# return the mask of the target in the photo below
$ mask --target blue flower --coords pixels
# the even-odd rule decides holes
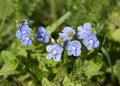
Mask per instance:
[[[82,26],[80,26],[77,28],[78,32],[76,36],[80,39],[82,39],[86,37],[87,35],[91,33],[91,24],[90,23],[86,23]]]
[[[30,46],[32,44],[32,40],[30,36],[27,34],[23,35],[22,34],[21,40],[23,45]]]
[[[63,50],[62,46],[61,48],[60,45],[56,44],[52,45],[50,45],[46,46],[46,50],[50,53],[47,55],[47,59],[51,59],[53,56],[53,58],[55,61],[59,61],[61,59],[61,55],[63,51]]]
[[[70,27],[65,27],[63,31],[62,29],[62,33],[59,33],[59,36],[62,37],[62,41],[65,42],[72,39],[72,38],[75,34],[75,30],[74,30]]]
[[[79,41],[75,40],[74,41],[68,42],[65,47],[65,49],[66,49],[69,56],[74,55],[75,56],[79,56],[81,53],[81,43]]]
[[[45,30],[44,27],[39,27],[38,29],[37,38],[36,36],[37,40],[41,41],[45,43],[49,42],[49,37],[48,37],[50,33],[50,32]]]
[[[83,40],[83,44],[88,48],[86,49],[91,50],[93,48],[97,48],[99,45],[99,40],[98,42],[97,38],[95,34],[90,34],[85,38]]]
[[[21,24],[19,29],[16,33],[16,37],[20,39],[21,39],[22,35],[28,34],[32,31],[31,30],[28,25],[22,24]]]

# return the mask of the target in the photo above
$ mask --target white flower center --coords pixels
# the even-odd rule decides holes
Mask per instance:
[[[25,34],[26,32],[26,30],[24,30],[23,29],[22,34]]]
[[[29,37],[24,38],[27,40],[29,40]]]
[[[43,38],[45,36],[43,32],[41,35]]]
[[[93,40],[91,38],[89,41],[90,44],[93,44]]]
[[[72,46],[72,50],[75,50],[77,48],[74,46]]]
[[[57,50],[53,50],[53,54],[56,54],[57,52]]]

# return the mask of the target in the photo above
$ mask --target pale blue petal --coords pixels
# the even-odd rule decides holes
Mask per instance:
[[[48,43],[49,41],[48,35],[47,37],[46,35],[43,39],[44,44],[45,43]]]
[[[91,50],[92,49],[92,45],[89,44],[87,47],[88,50]]]
[[[77,30],[80,32],[83,32],[83,28],[84,27],[80,26],[78,28],[77,26]]]
[[[20,39],[21,39],[21,35],[22,35],[20,30],[19,29],[16,33],[16,37]]]
[[[52,58],[56,61],[59,61],[61,58],[61,54],[56,54],[55,57]]]
[[[53,56],[53,54],[51,53],[47,55],[47,59],[51,59]]]
[[[99,41],[97,40],[94,44],[94,46],[92,47],[97,48],[99,45]]]
[[[65,47],[65,49],[69,51],[69,49],[70,51],[72,46],[71,42],[68,42]]]
[[[48,45],[47,44],[46,49],[48,52],[52,52],[54,46],[52,45]]]
[[[38,28],[38,32],[45,32],[44,26],[43,28],[42,26]]]
[[[83,28],[88,29],[92,28],[91,27],[91,24],[89,23],[85,23],[83,26]]]

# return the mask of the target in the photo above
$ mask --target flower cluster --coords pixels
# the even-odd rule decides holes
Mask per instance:
[[[52,44],[46,46],[46,50],[49,54],[47,55],[47,59],[51,59],[52,57],[55,61],[59,61],[61,59],[62,53],[64,49],[67,51],[68,56],[77,56],[81,55],[81,50],[82,46],[80,42],[81,41],[75,40],[74,41],[74,37],[75,35],[78,39],[82,40],[83,45],[85,45],[86,46],[88,50],[90,50],[94,48],[97,48],[99,45],[99,41],[97,39],[96,35],[92,33],[91,26],[91,24],[90,23],[86,23],[82,26],[78,26],[77,28],[77,32],[74,32],[76,31],[72,29],[74,28],[69,27],[65,27],[62,31],[62,32],[58,34],[59,36],[58,41],[57,39],[57,43],[52,37],[51,40]],[[21,24],[19,25],[19,29],[16,33],[16,37],[21,40],[23,45],[30,46],[32,42],[32,37],[30,36],[31,30],[28,25],[28,24],[24,23],[26,24]],[[45,28],[41,26],[41,27],[38,28],[38,31],[36,36],[35,37],[38,41],[42,41],[43,43],[47,43],[49,42],[49,38],[50,32],[46,30],[45,29]],[[27,20],[24,22],[32,23],[32,21]],[[60,40],[62,41],[59,41]]]
[[[30,46],[32,42],[32,39],[30,35],[31,29],[30,27],[29,29],[29,26],[25,24],[21,24],[20,26],[19,24],[19,28],[17,32],[16,33],[16,37],[21,40],[22,44],[28,46]]]
[[[21,40],[22,44],[26,46],[30,46],[32,43],[32,38],[31,34],[32,30],[28,25],[33,23],[33,21],[28,19],[22,19],[20,24],[17,24],[17,25],[19,28],[17,32],[16,33],[16,37]],[[41,42],[48,43],[49,41],[49,37],[48,37],[50,34],[50,32],[45,30],[44,27],[39,27],[38,30],[36,38],[38,41],[43,41]]]
[[[93,48],[97,48],[99,45],[99,41],[97,39],[96,35],[91,32],[91,24],[90,23],[86,23],[82,26],[79,26],[78,28],[78,32],[76,36],[80,39],[83,39],[83,41],[82,41],[85,46],[86,46],[88,50],[91,50]]]
[[[50,32],[45,30],[44,27],[39,27],[38,29],[37,36],[38,37],[36,37],[38,41],[43,41],[41,42],[48,43],[49,41],[49,37],[48,37],[50,34]]]

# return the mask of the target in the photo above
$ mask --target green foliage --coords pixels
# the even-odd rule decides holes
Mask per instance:
[[[120,20],[120,0],[0,0],[0,86],[109,86],[120,86],[120,59]],[[84,47],[82,47],[82,54],[78,57],[71,56],[67,56],[67,52],[64,50],[61,61],[57,62],[51,59],[50,60],[46,59],[47,54],[46,51],[46,45],[41,42],[35,41],[33,42],[32,46],[28,47],[22,45],[19,40],[17,40],[15,36],[17,29],[15,21],[20,18],[28,18],[34,20],[34,24],[29,26],[33,29],[37,31],[38,26],[42,26],[46,27],[46,29],[51,31],[52,33],[51,37],[56,39],[58,36],[58,31],[60,31],[66,26],[71,26],[76,30],[78,26],[87,22],[90,22],[93,28],[94,32],[96,32],[98,38],[100,42],[100,48],[89,51]]]

